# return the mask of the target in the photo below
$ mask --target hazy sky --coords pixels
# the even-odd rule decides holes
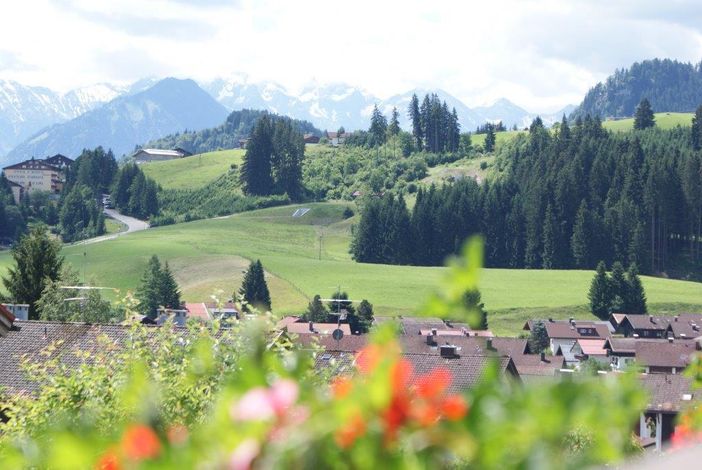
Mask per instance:
[[[668,57],[696,63],[702,59],[702,9],[696,1],[652,0],[524,0],[475,2],[431,0],[280,1],[258,0],[25,0],[4,4],[0,34],[0,77],[61,90],[102,81],[127,83],[148,76],[175,76],[202,79],[245,73],[253,80],[272,80],[294,90],[313,80],[323,83],[340,81],[362,87],[383,98],[415,87],[442,88],[472,106],[506,97],[531,111],[553,111],[565,104],[579,102],[586,91],[616,69],[647,58]]]

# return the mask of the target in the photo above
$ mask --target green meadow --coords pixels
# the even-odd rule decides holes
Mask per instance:
[[[239,214],[225,218],[205,220],[157,228],[126,235],[110,241],[82,246],[66,246],[62,254],[92,283],[125,291],[135,289],[150,255],[155,254],[171,264],[186,301],[205,301],[219,289],[226,298],[239,287],[243,273],[251,259],[260,259],[266,268],[275,314],[300,313],[314,294],[330,295],[340,286],[353,299],[368,299],[374,306],[377,314],[421,314],[423,302],[432,291],[440,287],[445,268],[362,264],[352,261],[348,252],[351,228],[356,218],[344,220],[342,214],[347,205],[357,212],[352,203],[318,203],[267,209]],[[586,309],[586,294],[593,272],[586,271],[483,269],[480,282],[483,299],[489,312],[490,328],[498,334],[517,334],[528,318],[593,318]],[[650,309],[655,312],[702,311],[702,283],[643,277]],[[10,263],[9,253],[3,251],[0,255],[0,275]],[[298,207],[311,208],[303,217],[291,217]]]
[[[231,165],[240,165],[245,151],[241,149],[233,149],[205,153],[179,159],[167,161],[147,163],[140,165],[145,174],[153,179],[165,189],[196,189],[204,186],[221,175],[227,172]]]
[[[686,127],[690,127],[694,113],[679,113],[667,112],[665,113],[655,113],[655,120],[656,126],[662,129],[671,129],[677,126]],[[608,120],[603,122],[603,126],[607,129],[616,132],[627,132],[633,130],[634,118],[627,118],[629,119]]]

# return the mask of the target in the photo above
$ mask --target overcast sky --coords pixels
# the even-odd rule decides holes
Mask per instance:
[[[702,59],[702,9],[696,1],[654,0],[524,0],[475,2],[431,0],[279,1],[255,0],[24,0],[5,4],[0,31],[0,77],[61,90],[103,81],[127,83],[148,76],[176,76],[203,80],[245,72],[252,80],[272,80],[294,90],[313,80],[322,83],[343,82],[359,86],[383,98],[416,87],[444,89],[471,106],[488,103],[503,96],[532,111],[553,111],[569,103],[578,103],[589,88],[617,69],[647,58],[666,57],[697,63]]]

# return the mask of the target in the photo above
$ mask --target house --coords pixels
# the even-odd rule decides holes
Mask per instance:
[[[212,302],[199,302],[195,303],[185,303],[184,308],[187,312],[187,316],[191,318],[196,318],[208,322],[217,319],[221,320],[240,319],[240,313],[235,303],[231,302],[220,303]]]
[[[7,336],[12,327],[16,317],[4,304],[0,304],[0,337]]]
[[[549,341],[550,348],[554,355],[559,355],[559,349],[569,365],[579,361],[571,354],[571,350],[577,339],[607,339],[610,335],[609,323],[605,322],[577,321],[572,318],[568,320],[557,320],[549,319],[546,321],[542,321],[546,330]],[[524,325],[523,329],[530,332],[537,320],[530,320]]]
[[[48,192],[55,194],[59,194],[63,188],[65,177],[63,170],[58,167],[49,164],[42,160],[33,158],[13,165],[2,168],[6,178],[13,183],[22,187],[18,190],[13,189],[13,193],[16,201],[19,201],[19,196],[39,191]]]
[[[399,324],[401,335],[415,335],[426,336],[430,334],[441,336],[481,336],[490,337],[494,336],[492,332],[488,330],[472,330],[469,325],[448,320],[443,320],[437,317],[410,317],[406,316],[390,317],[375,317],[374,322],[378,324],[386,322],[395,322]]]
[[[319,143],[320,139],[320,137],[310,133],[308,133],[303,136],[305,144],[315,144]]]
[[[331,335],[335,330],[340,329],[344,334],[344,336],[351,336],[351,330],[349,324],[344,323],[340,324],[334,323],[330,323],[306,322],[298,321],[287,324],[282,329],[288,333],[300,335],[310,334],[317,335]]]
[[[335,146],[339,146],[344,144],[347,138],[351,137],[351,133],[345,132],[341,133],[335,132],[326,132],[326,136],[330,145]]]
[[[650,338],[666,338],[671,317],[659,317],[651,315],[626,314],[620,322],[617,331],[627,337]]]
[[[636,361],[635,360],[637,338],[626,338],[610,337],[604,343],[603,347],[607,352],[610,364],[614,370],[623,370]]]
[[[155,324],[160,326],[164,324],[168,321],[172,321],[174,325],[181,327],[185,327],[188,315],[188,311],[185,309],[170,309],[164,308],[157,311],[157,316],[155,320]]]
[[[13,181],[9,180],[8,180],[12,193],[15,203],[19,205],[23,196],[24,196],[24,188],[19,184]]]
[[[181,149],[166,150],[164,149],[140,149],[132,155],[132,157],[135,163],[139,164],[160,161],[165,161],[177,159],[192,155],[191,153]]]
[[[595,360],[604,364],[608,364],[610,360],[607,354],[607,350],[603,347],[608,339],[590,339],[579,338],[575,342],[570,351],[571,354],[579,361],[591,359]]]
[[[643,374],[638,377],[641,385],[648,393],[649,399],[645,411],[641,414],[637,434],[642,440],[649,439],[655,440],[655,447],[659,452],[665,443],[669,441],[673,433],[678,413],[699,401],[698,390],[693,390],[691,379],[679,374],[672,375],[664,374]]]
[[[29,319],[29,304],[15,304],[3,303],[2,305],[8,310],[19,320],[25,320],[25,321]]]
[[[56,167],[62,170],[65,170],[71,166],[74,162],[74,160],[61,154],[57,154],[53,156],[45,158],[44,161],[48,164],[52,166]]]
[[[690,362],[690,356],[698,350],[698,343],[694,341],[679,341],[675,342],[672,338],[666,341],[637,341],[635,345],[635,360],[637,365],[644,368],[646,373],[680,374]]]
[[[521,380],[525,383],[536,383],[554,380],[558,375],[558,371],[566,367],[565,357],[561,356],[555,356],[542,354],[519,354],[511,356]]]
[[[702,336],[700,329],[702,326],[702,315],[698,314],[681,314],[671,317],[670,316],[669,327],[667,334],[676,339],[689,340]]]

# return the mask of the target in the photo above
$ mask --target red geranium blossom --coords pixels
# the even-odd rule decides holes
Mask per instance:
[[[124,434],[122,440],[122,451],[129,459],[136,460],[150,459],[159,455],[161,451],[161,444],[159,439],[153,429],[148,426],[141,424],[136,424],[128,428]]]

